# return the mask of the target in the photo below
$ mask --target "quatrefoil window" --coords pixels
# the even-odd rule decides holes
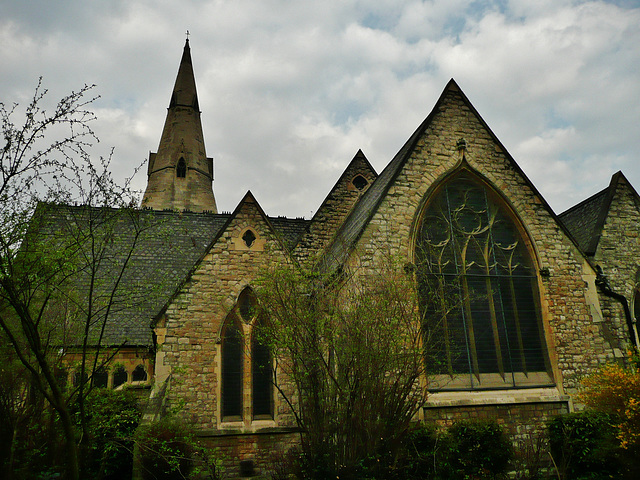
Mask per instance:
[[[253,245],[257,237],[256,236],[253,232],[252,230],[248,230],[243,234],[242,239],[245,245],[249,248]]]

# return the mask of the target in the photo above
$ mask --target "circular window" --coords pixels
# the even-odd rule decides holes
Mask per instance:
[[[352,181],[352,183],[355,187],[356,189],[361,190],[362,190],[367,186],[369,182],[361,175],[357,175]]]

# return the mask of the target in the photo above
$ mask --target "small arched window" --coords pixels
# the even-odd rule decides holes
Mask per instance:
[[[92,382],[93,386],[100,388],[106,388],[108,384],[108,373],[105,368],[101,367],[95,371],[92,378]]]
[[[113,380],[113,388],[116,388],[128,382],[128,376],[127,371],[123,368],[125,367],[118,367],[114,373]]]
[[[425,326],[425,359],[429,373],[444,375],[442,388],[485,388],[552,383],[546,351],[540,310],[536,268],[522,231],[510,210],[501,198],[471,173],[465,171],[439,188],[429,202],[421,222],[416,252],[418,279]]]
[[[88,376],[86,372],[82,377],[80,371],[75,371],[73,377],[73,385],[75,386],[79,386],[81,378],[83,379],[84,383],[88,382],[89,377]]]
[[[245,287],[240,294],[238,298],[237,306],[241,317],[246,323],[251,322],[254,318],[256,314],[257,304],[257,300],[256,296],[251,287]]]
[[[176,168],[176,176],[179,178],[185,178],[186,176],[186,172],[187,168],[186,167],[186,163],[183,157],[181,157],[178,162]]]
[[[243,401],[243,342],[242,327],[234,309],[226,320],[222,335],[222,417],[226,420],[240,420],[242,417]]]
[[[251,355],[252,369],[252,401],[253,417],[257,419],[268,419],[273,418],[273,381],[272,360],[270,350],[266,341],[265,322],[259,317],[253,328],[252,337]]]
[[[147,374],[145,370],[143,365],[139,365],[138,364],[132,373],[132,381],[146,381],[147,379]]]

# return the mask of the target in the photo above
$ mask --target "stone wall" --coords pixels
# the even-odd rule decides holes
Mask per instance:
[[[539,276],[540,307],[553,376],[559,394],[575,392],[581,378],[594,370],[597,366],[614,358],[614,346],[609,343],[601,322],[594,322],[594,312],[599,312],[595,287],[595,272],[557,222],[552,211],[496,139],[456,86],[445,91],[422,135],[417,140],[361,236],[349,262],[353,269],[373,270],[388,256],[405,258],[409,263],[414,261],[414,244],[422,213],[431,193],[452,174],[462,167],[473,171],[501,196],[520,223],[530,243],[529,247],[540,268],[548,269],[549,276]],[[466,149],[458,148],[459,139],[465,139]]]
[[[157,356],[157,384],[161,385],[166,379],[170,379],[170,386],[166,395],[167,408],[177,410],[181,417],[204,430],[216,430],[226,427],[220,416],[221,335],[224,320],[233,308],[241,291],[273,265],[289,262],[289,258],[254,199],[249,194],[234,214],[227,227],[216,240],[193,274],[167,309],[164,322],[157,325],[156,332],[159,340],[163,340]],[[291,422],[281,399],[275,398],[275,419],[253,421],[251,409],[251,368],[245,368],[245,381],[242,419],[225,425],[231,429],[251,432]],[[245,244],[242,237],[250,228],[256,237],[250,247]],[[243,323],[243,330],[250,339],[251,324]]]
[[[224,470],[225,478],[254,477],[270,478],[270,474],[275,471],[284,460],[286,455],[289,450],[299,445],[299,434],[290,430],[282,429],[282,431],[268,431],[250,434],[244,433],[209,434],[203,433],[200,438],[213,452],[216,458],[220,460]]]
[[[601,267],[613,291],[624,296],[627,300],[631,310],[640,270],[640,215],[637,194],[621,174],[616,174],[613,179],[615,183],[609,210],[603,226],[601,235],[593,261]],[[630,337],[628,331],[625,314],[622,304],[615,299],[600,293],[600,298],[605,324],[610,341],[616,346],[617,357],[623,357],[630,344]]]

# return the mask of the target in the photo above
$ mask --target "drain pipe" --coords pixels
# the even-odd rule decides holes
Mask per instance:
[[[609,283],[607,278],[604,274],[602,268],[598,265],[596,268],[596,277],[595,284],[605,296],[615,299],[622,305],[624,312],[629,333],[630,340],[633,347],[637,350],[638,344],[637,345],[636,327],[635,322],[631,314],[628,302],[625,296],[613,291]]]

